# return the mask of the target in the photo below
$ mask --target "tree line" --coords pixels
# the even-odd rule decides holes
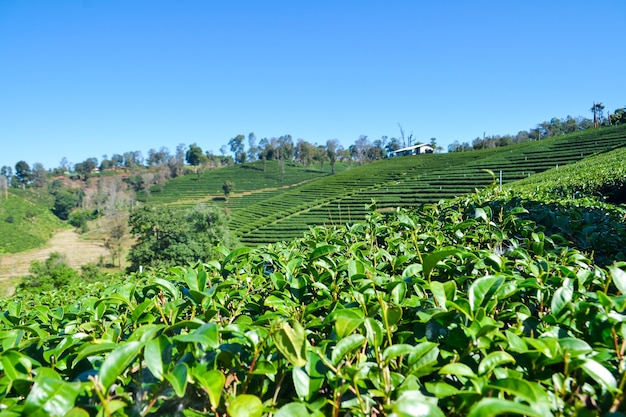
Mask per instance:
[[[95,173],[120,172],[131,173],[125,180],[135,191],[148,190],[154,186],[163,186],[168,180],[190,172],[198,173],[202,170],[261,161],[265,169],[267,161],[277,160],[284,168],[284,163],[295,163],[308,168],[318,164],[322,170],[327,162],[334,174],[336,161],[349,161],[361,164],[394,156],[397,150],[417,143],[412,134],[407,135],[400,124],[400,135],[396,137],[383,136],[372,141],[365,135],[361,135],[355,142],[346,148],[336,139],[328,139],[325,144],[312,143],[300,138],[295,140],[290,134],[258,140],[254,133],[236,135],[220,147],[218,155],[211,150],[205,151],[196,142],[188,146],[181,142],[172,153],[167,147],[150,149],[145,157],[141,151],[131,151],[119,154],[103,155],[101,161],[93,156],[74,164],[63,158],[58,166],[47,171],[41,163],[35,163],[32,167],[25,161],[19,161],[14,167],[0,166],[0,192],[6,192],[8,187],[24,188],[28,186],[44,188],[47,178],[62,176],[86,180]],[[591,110],[594,119],[580,117],[553,118],[538,124],[533,128],[513,134],[476,137],[471,143],[455,141],[447,147],[449,152],[456,152],[504,146],[566,134],[597,127],[626,123],[626,107],[617,109],[612,113],[604,113],[605,106],[601,103],[593,103]],[[443,151],[434,137],[429,142],[436,152]]]
[[[604,126],[626,124],[626,107],[616,109],[613,114],[610,113],[604,114],[605,106],[601,103],[594,103],[590,110],[593,115],[592,119],[580,116],[574,117],[569,115],[565,118],[553,118],[548,121],[545,121],[526,131],[521,131],[516,134],[497,135],[476,137],[471,143],[467,141],[463,142],[455,141],[447,147],[449,152],[460,152],[481,149],[498,147],[521,143],[532,140],[539,140]]]

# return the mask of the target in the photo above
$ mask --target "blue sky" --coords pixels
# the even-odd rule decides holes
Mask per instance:
[[[139,150],[146,156],[149,149],[195,143],[216,153],[234,136],[254,132],[258,139],[288,134],[320,145],[335,137],[346,147],[365,134],[371,140],[400,135],[399,124],[421,142],[434,137],[444,147],[455,141],[471,141],[481,135],[517,133],[552,117],[589,116],[593,101],[602,102],[609,111],[626,106],[625,57],[622,46],[626,19],[626,2],[621,0],[589,1],[349,1],[69,0],[0,0],[0,164],[13,166],[20,160],[56,168],[64,156],[73,164],[92,157]]]

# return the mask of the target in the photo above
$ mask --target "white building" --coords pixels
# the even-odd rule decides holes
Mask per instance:
[[[426,144],[419,144],[399,149],[395,151],[396,156],[416,155],[420,154],[433,153],[434,149],[430,145]]]

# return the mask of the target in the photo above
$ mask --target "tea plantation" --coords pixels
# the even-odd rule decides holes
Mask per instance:
[[[508,160],[507,182],[579,158],[585,147],[573,154],[562,154],[561,139],[506,149],[446,156],[440,155],[395,160],[404,170],[391,170],[382,162],[326,178],[327,188],[306,183],[276,199],[284,200],[293,193],[319,205],[328,204],[334,226],[314,227],[299,239],[226,251],[207,263],[116,278],[108,287],[100,283],[78,285],[38,294],[22,292],[0,304],[0,417],[11,416],[278,416],[538,416],[624,416],[626,376],[626,208],[609,202],[623,191],[625,165],[621,146],[623,131],[614,130],[617,137],[592,151],[604,153],[571,167],[555,169],[501,189],[483,169],[499,170]],[[423,187],[466,190],[488,184],[478,192],[431,204],[400,191],[394,195],[408,198],[404,208],[396,208],[374,190],[408,187],[417,181]],[[378,166],[376,179],[363,187],[351,173]],[[363,221],[357,221],[357,204],[375,195],[379,203],[368,208]],[[298,210],[275,205],[295,218],[306,212],[304,203]],[[339,211],[330,210],[336,200],[352,208]],[[453,178],[467,178],[466,182],[452,186]],[[554,149],[553,158],[543,158]],[[418,210],[409,206],[424,203]]]
[[[242,197],[240,202],[232,198],[232,228],[239,234],[241,241],[249,245],[274,242],[299,236],[311,226],[320,225],[335,225],[364,219],[367,213],[366,206],[375,199],[380,208],[413,207],[436,202],[441,199],[450,198],[481,188],[491,183],[492,177],[485,169],[491,170],[498,177],[502,171],[503,182],[517,180],[545,170],[577,161],[591,155],[605,152],[626,145],[626,129],[622,126],[601,131],[586,132],[508,147],[455,154],[409,156],[376,162],[293,188],[274,196],[258,200]]]
[[[53,205],[53,201],[47,193],[37,193],[37,191],[17,189],[11,189],[6,196],[0,196],[0,246],[0,253],[14,253],[44,245],[50,238],[55,230],[65,227],[64,223],[51,213],[51,209]]]

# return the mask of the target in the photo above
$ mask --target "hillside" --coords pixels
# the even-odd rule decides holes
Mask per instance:
[[[24,190],[11,188],[8,193],[8,197],[0,196],[0,242],[0,253],[14,253],[33,248],[43,246],[50,238],[54,231],[67,226],[51,213],[53,202],[52,197],[46,193],[28,189]]]
[[[340,224],[364,219],[368,211],[367,207],[374,199],[380,208],[411,207],[434,203],[442,199],[452,198],[490,184],[494,179],[486,170],[491,170],[498,178],[501,170],[503,183],[525,178],[542,171],[575,162],[590,156],[603,153],[626,145],[626,125],[609,128],[580,132],[575,134],[500,148],[458,153],[425,155],[387,159],[358,167],[284,190],[233,197],[223,204],[232,214],[232,228],[239,236],[242,242],[249,245],[275,242],[300,236],[312,226]]]
[[[162,188],[156,186],[152,188],[149,194],[142,192],[138,193],[138,200],[155,204],[172,204],[183,207],[188,206],[200,201],[223,201],[224,194],[222,186],[226,180],[234,183],[234,194],[241,195],[262,190],[266,191],[283,190],[317,179],[330,175],[330,166],[327,162],[323,167],[319,164],[306,168],[291,163],[285,163],[283,168],[277,160],[261,161],[203,171],[197,174],[188,174],[168,181]],[[337,171],[344,170],[348,164],[337,164]]]

